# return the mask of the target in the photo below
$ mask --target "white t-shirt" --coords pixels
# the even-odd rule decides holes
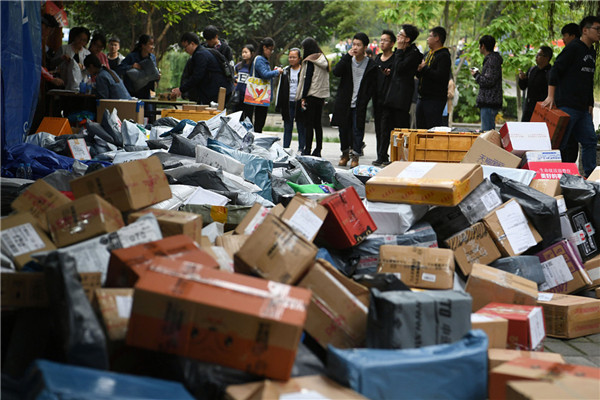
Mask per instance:
[[[295,101],[299,80],[299,73],[301,69],[299,68],[296,70],[290,68],[289,71],[290,72],[289,77],[290,90],[289,91],[289,101]]]
[[[353,87],[353,91],[351,105],[351,109],[356,107],[358,93],[359,91],[361,82],[368,63],[368,57],[364,57],[364,58],[360,63],[356,61],[356,57],[352,56],[352,65]]]

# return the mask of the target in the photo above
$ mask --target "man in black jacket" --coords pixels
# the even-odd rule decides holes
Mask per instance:
[[[180,42],[180,46],[191,56],[186,65],[182,74],[180,87],[172,89],[172,94],[183,97],[201,104],[207,104],[218,101],[219,88],[222,87],[226,88],[227,97],[229,97],[233,89],[232,85],[227,79],[222,67],[216,58],[206,49],[199,45],[199,38],[195,33],[189,32],[182,35]]]
[[[519,86],[521,90],[527,90],[526,103],[523,110],[522,122],[529,122],[535,107],[536,103],[546,99],[548,90],[548,81],[547,76],[551,68],[550,61],[552,58],[553,52],[551,48],[547,46],[541,46],[535,57],[536,65],[530,68],[526,74],[519,70]]]
[[[446,38],[446,30],[442,27],[438,26],[430,30],[427,42],[430,49],[417,69],[417,76],[419,79],[419,99],[417,103],[416,117],[417,119],[417,128],[422,129],[429,129],[435,126],[441,126],[443,123],[443,113],[447,100],[448,84],[451,73],[451,58],[449,50],[443,46]]]
[[[575,162],[577,157],[577,151],[567,151],[570,136],[573,134],[582,147],[581,157],[585,176],[589,176],[596,167],[596,149],[598,138],[595,132],[592,116],[594,102],[593,91],[596,53],[592,45],[600,41],[600,17],[588,16],[580,22],[581,38],[573,40],[558,56],[550,72],[548,91],[548,97],[543,101],[543,106],[548,107],[558,106],[561,110],[569,114],[570,119],[560,146],[561,153],[563,162]]]
[[[332,121],[332,125],[339,127],[339,132],[342,155],[338,166],[346,166],[351,158],[351,168],[358,166],[364,135],[367,104],[372,99],[376,105],[377,67],[375,61],[366,56],[366,49],[369,43],[368,36],[364,33],[360,32],[355,34],[352,43],[352,47],[347,54],[343,55],[332,71],[334,75],[341,78],[336,97]]]
[[[480,107],[481,125],[482,131],[487,131],[495,129],[495,118],[502,106],[503,100],[502,75],[502,66],[503,60],[500,54],[494,51],[496,40],[490,35],[483,35],[479,41],[479,50],[484,56],[482,67],[480,72],[477,68],[471,68],[471,73],[480,88],[476,101],[477,107]]]
[[[217,28],[213,25],[209,25],[203,31],[202,35],[205,41],[202,45],[207,48],[214,48],[218,50],[225,57],[227,61],[233,64],[233,54],[232,50],[225,39],[219,39],[219,32]]]

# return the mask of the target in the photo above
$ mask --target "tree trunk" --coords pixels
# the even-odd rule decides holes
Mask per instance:
[[[519,75],[517,74],[515,79],[516,87],[516,91],[517,111],[517,120],[521,122],[523,112],[522,101],[522,97],[523,93],[520,89],[519,84]]]

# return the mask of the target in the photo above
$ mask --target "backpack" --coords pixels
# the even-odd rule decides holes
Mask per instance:
[[[205,49],[209,51],[217,60],[221,68],[221,70],[229,83],[234,84],[235,82],[235,71],[234,67],[225,57],[221,52],[213,48],[205,47]]]

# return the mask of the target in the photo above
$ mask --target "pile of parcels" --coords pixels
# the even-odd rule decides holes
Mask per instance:
[[[78,174],[76,166],[56,171],[22,188],[11,205],[14,213],[2,219],[2,310],[17,322],[3,325],[3,394],[23,398],[77,393],[81,398],[121,398],[338,399],[433,398],[476,399],[599,398],[600,368],[566,364],[561,355],[542,352],[545,337],[570,339],[600,332],[600,168],[587,180],[558,162],[561,153],[536,147],[538,130],[507,124],[476,139],[475,145],[495,146],[502,156],[522,156],[526,168],[510,168],[474,163],[392,162],[364,183],[349,171],[337,170],[325,159],[288,155],[271,136],[240,130],[239,122],[220,116],[196,123],[178,122],[179,131],[153,140],[169,149],[116,149],[103,154],[113,165]],[[56,344],[51,354],[41,353],[38,340]],[[493,144],[506,137],[511,146]],[[159,122],[152,130],[168,132]],[[36,309],[35,320],[26,319]]]

